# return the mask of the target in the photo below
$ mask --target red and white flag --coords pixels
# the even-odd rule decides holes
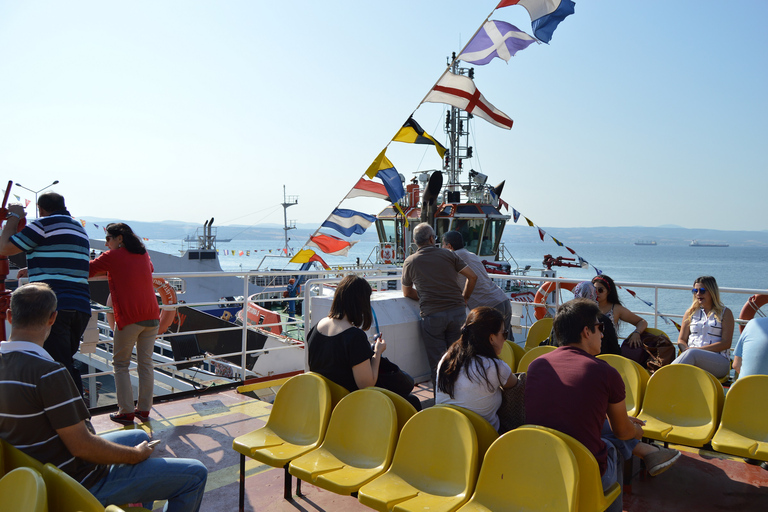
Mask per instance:
[[[306,245],[318,248],[323,252],[327,254],[341,256],[346,256],[349,250],[357,241],[351,242],[346,241],[332,235],[318,234],[319,235],[310,236],[310,240]]]
[[[493,124],[502,128],[511,129],[513,123],[512,119],[489,103],[483,96],[470,78],[447,72],[438,82],[426,97],[424,102],[443,103],[448,104],[480,117]]]
[[[347,195],[345,199],[356,197],[372,197],[386,200],[389,197],[385,187],[383,184],[362,178],[361,178],[353,188]]]

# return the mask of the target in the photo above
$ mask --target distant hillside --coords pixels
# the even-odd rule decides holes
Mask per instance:
[[[768,231],[732,231],[697,229],[690,229],[674,226],[648,227],[631,226],[633,227],[603,227],[573,228],[541,227],[549,234],[562,241],[572,243],[633,243],[639,240],[654,240],[661,245],[686,245],[694,239],[704,242],[714,242],[725,243],[736,246],[768,246]],[[202,228],[202,224],[188,223],[173,221],[150,222],[126,221],[141,237],[166,240],[181,240],[186,236],[195,234],[196,229]],[[266,224],[255,226],[234,225],[218,226],[214,223],[219,238],[230,238],[236,240],[281,240],[284,235],[282,227],[276,224]],[[504,232],[503,240],[511,242],[526,242],[538,240],[537,230],[522,223],[515,224],[509,221]],[[290,231],[288,236],[294,240],[305,240],[317,229],[316,225],[302,224]],[[361,238],[365,240],[376,240],[375,229],[369,229]],[[111,221],[98,218],[84,217],[86,221],[101,225]]]

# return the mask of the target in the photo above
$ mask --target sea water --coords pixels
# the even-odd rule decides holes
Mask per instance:
[[[633,244],[583,243],[571,247],[589,264],[588,268],[574,268],[554,267],[558,277],[591,280],[597,273],[596,268],[617,281],[629,283],[654,283],[692,286],[698,276],[713,275],[721,288],[759,289],[768,293],[768,247],[691,247],[684,245],[637,246]],[[247,271],[258,267],[283,268],[285,260],[269,259],[281,253],[282,240],[234,240],[230,242],[217,244],[221,265],[224,271]],[[512,266],[542,268],[543,255],[550,254],[555,257],[576,258],[571,253],[551,242],[536,241],[525,243],[506,243],[506,252],[513,256]],[[673,317],[677,322],[692,302],[692,291],[688,288],[684,290],[660,290],[657,308]],[[353,246],[346,257],[330,256],[317,252],[331,266],[358,262],[362,263],[374,261],[377,244],[374,240],[362,240]],[[653,289],[630,286],[622,287],[619,293],[622,303],[631,310],[639,312],[650,312],[654,309],[628,293],[627,289],[634,291],[644,301],[656,303]],[[147,242],[149,248],[168,253],[179,254],[182,247],[179,241],[152,240]],[[742,294],[724,293],[722,298],[737,318],[747,297]],[[677,331],[674,325],[660,320],[657,326],[676,339]],[[561,299],[568,300],[571,296],[569,292],[564,292]],[[625,326],[620,335],[627,335],[631,329]],[[649,325],[653,326],[653,318],[647,317]]]

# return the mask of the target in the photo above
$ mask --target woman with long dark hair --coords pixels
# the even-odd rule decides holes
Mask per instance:
[[[471,410],[483,416],[498,432],[500,424],[497,413],[502,401],[502,388],[511,388],[518,384],[517,378],[507,364],[498,357],[507,338],[507,333],[504,329],[504,317],[498,310],[488,307],[477,307],[470,312],[461,331],[461,337],[450,346],[438,365],[436,383],[436,402],[460,406]]]
[[[370,284],[362,277],[350,274],[344,277],[337,287],[328,316],[319,321],[311,330],[308,337],[308,350],[309,368],[351,391],[376,385],[381,361],[381,356],[387,347],[384,338],[377,337],[373,350],[364,331],[369,329],[373,320],[370,299],[372,291]]]
[[[671,364],[677,364],[681,363],[694,365],[708,371],[717,378],[722,378],[730,372],[730,362],[728,352],[731,346],[735,323],[733,313],[722,303],[717,282],[713,276],[701,276],[695,280],[693,288],[693,303],[685,313],[677,344],[681,353]]]
[[[591,279],[596,291],[598,305],[602,314],[607,316],[613,322],[616,333],[619,333],[621,320],[634,326],[635,330],[626,337],[625,341],[629,343],[629,346],[636,347],[642,346],[641,335],[648,326],[647,321],[638,316],[622,305],[618,295],[617,288],[613,280],[607,275],[602,274]]]
[[[90,262],[90,277],[107,273],[115,321],[113,362],[118,408],[118,412],[109,415],[111,420],[123,424],[132,424],[136,416],[143,421],[148,419],[152,403],[154,383],[154,371],[152,363],[153,348],[158,331],[160,313],[152,280],[153,265],[144,245],[127,224],[121,223],[112,223],[107,226],[106,245],[109,250]],[[134,345],[136,349],[139,381],[138,394],[138,403],[134,409],[133,391],[130,379],[129,368]]]

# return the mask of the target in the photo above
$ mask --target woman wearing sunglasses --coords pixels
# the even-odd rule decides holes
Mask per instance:
[[[671,364],[689,364],[702,368],[718,378],[726,376],[730,370],[730,362],[728,352],[731,346],[734,327],[734,315],[721,301],[718,286],[714,277],[710,276],[703,276],[696,279],[692,290],[693,296],[693,302],[691,306],[685,313],[677,344],[682,354]]]
[[[636,329],[624,339],[632,347],[637,347],[641,346],[641,335],[648,326],[647,321],[632,312],[621,304],[614,281],[608,276],[602,274],[592,278],[592,283],[595,288],[598,305],[602,313],[612,320],[617,334],[619,331],[619,322],[622,321],[633,325]]]
[[[110,414],[110,419],[121,424],[133,424],[136,415],[142,421],[148,420],[152,403],[154,384],[154,371],[152,361],[155,339],[158,333],[160,313],[152,280],[153,265],[143,243],[127,224],[121,223],[112,223],[107,226],[106,246],[110,249],[90,262],[90,276],[107,274],[115,321],[113,363],[118,409],[117,413]],[[138,388],[138,403],[135,409],[129,370],[134,345],[136,349],[139,383]]]
[[[502,388],[510,388],[516,386],[518,381],[511,368],[498,357],[508,336],[504,326],[504,317],[498,310],[488,307],[477,307],[470,312],[461,330],[461,337],[450,346],[438,365],[436,383],[436,403],[460,406],[473,411],[482,416],[498,431],[500,424],[497,412],[502,402]]]

